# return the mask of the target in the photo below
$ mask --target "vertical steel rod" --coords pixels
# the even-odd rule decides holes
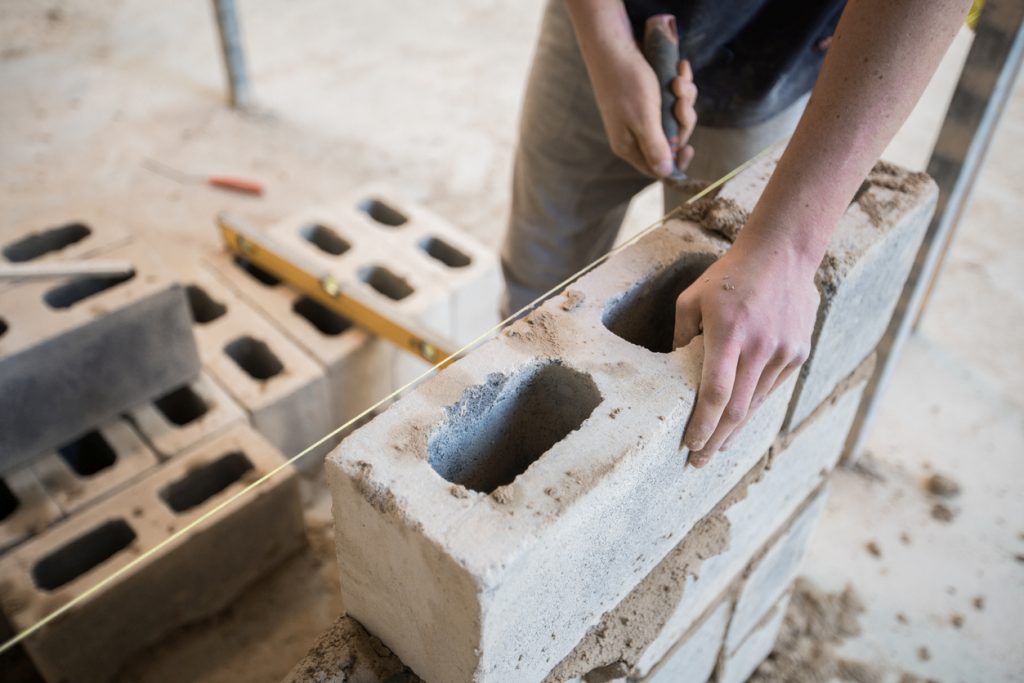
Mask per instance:
[[[988,0],[981,14],[975,36],[926,171],[938,184],[939,194],[936,212],[928,228],[887,330],[878,347],[878,360],[875,371],[868,384],[844,447],[843,462],[849,466],[859,457],[882,395],[887,386],[903,345],[911,332],[930,285],[938,273],[942,258],[969,197],[994,131],[1014,85],[1024,54],[1024,3],[1019,0]]]
[[[236,109],[246,109],[251,103],[251,95],[239,23],[234,0],[213,0],[214,7],[228,81],[230,105]]]

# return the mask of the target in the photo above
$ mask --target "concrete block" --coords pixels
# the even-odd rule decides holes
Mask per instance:
[[[737,649],[723,656],[716,674],[716,683],[744,683],[760,664],[772,651],[790,599],[790,593],[787,592],[763,615],[753,630]]]
[[[436,334],[446,338],[452,335],[452,313],[448,294],[434,274],[418,266],[416,255],[382,234],[382,230],[371,225],[345,202],[339,205],[309,210],[280,222],[268,231],[268,235],[278,244],[296,254],[360,295],[370,304],[397,320],[411,321]],[[413,355],[389,345],[387,350],[391,355],[392,388],[398,388],[415,379],[430,366]],[[333,240],[324,237],[326,229],[351,246],[336,257],[324,249],[324,245],[334,244]]]
[[[496,253],[424,206],[400,198],[394,189],[379,183],[358,188],[350,194],[349,206],[356,209],[364,220],[379,228],[377,234],[394,244],[402,262],[410,262],[427,273],[447,293],[452,317],[451,338],[462,346],[471,342],[499,322],[499,299],[503,285]],[[392,221],[399,216],[405,219],[400,225],[394,226],[374,220],[382,215]]]
[[[687,466],[680,438],[693,405],[702,352],[701,341],[670,352],[671,322],[654,304],[672,298],[722,251],[724,243],[693,226],[675,220],[623,252],[493,340],[416,389],[350,437],[328,459],[328,477],[332,490],[342,591],[346,609],[426,680],[539,681],[614,606],[759,462],[778,433],[789,396],[780,395],[775,412],[750,423],[738,444],[701,471]]]
[[[870,360],[844,380],[828,400],[794,432],[780,438],[772,448],[771,466],[761,471],[753,471],[720,505],[721,522],[728,530],[728,544],[721,552],[705,556],[700,565],[686,572],[678,592],[682,595],[668,606],[671,611],[657,635],[637,658],[633,674],[638,677],[646,675],[680,637],[729,585],[735,582],[760,549],[783,528],[804,501],[814,493],[837,462],[872,367]],[[681,572],[686,566],[686,555],[674,553],[667,558],[663,572]]]
[[[0,559],[0,605],[18,631],[32,625],[73,598],[109,579],[69,611],[24,641],[26,649],[46,680],[102,681],[111,678],[127,658],[184,624],[214,615],[232,602],[241,591],[301,546],[305,538],[297,481],[292,467],[263,483],[259,491],[231,504],[162,546],[170,534],[194,522],[247,485],[284,462],[282,454],[250,429],[238,427],[181,455],[120,492],[62,522]]]
[[[826,491],[822,490],[805,505],[784,533],[749,570],[738,597],[726,640],[726,649],[733,653],[753,630],[757,623],[783,593],[787,591],[795,579],[806,548],[808,539],[825,505]]]
[[[47,494],[29,466],[24,466],[0,475],[0,554],[42,531],[61,518],[62,514],[55,501]]]
[[[874,349],[886,329],[924,233],[935,209],[937,186],[926,174],[911,172],[886,162],[879,162],[868,176],[853,202],[840,220],[816,277],[821,298],[810,357],[803,367],[786,427],[793,430],[832,392],[838,382],[851,373]],[[782,149],[755,164],[723,187],[716,201],[734,203],[741,213],[753,208],[781,153]]]
[[[347,616],[342,616],[323,633],[317,639],[305,657],[297,663],[280,683],[417,683],[421,680],[410,672],[394,654],[376,638],[368,633],[357,621]]]
[[[105,251],[104,258],[130,260],[136,271],[130,278],[80,278],[62,281],[30,281],[0,292],[0,316],[6,328],[0,336],[0,385],[6,389],[0,396],[0,468],[8,468],[67,442],[135,405],[153,398],[197,377],[199,364],[183,289],[166,276],[156,255],[135,243]]]
[[[204,371],[194,382],[177,388],[154,400],[135,407],[126,413],[129,420],[160,459],[166,460],[191,447],[232,427],[246,422],[247,416],[241,407]]]
[[[217,276],[324,368],[330,395],[331,419],[334,426],[342,424],[391,392],[391,363],[395,353],[388,343],[375,337],[312,299],[292,290],[266,273],[255,272],[253,265],[237,260],[225,252],[208,254],[207,260]],[[319,230],[328,230],[326,226],[319,225]]]
[[[129,234],[123,227],[109,217],[100,215],[93,211],[69,213],[66,205],[61,202],[60,206],[40,211],[38,207],[33,207],[31,218],[16,218],[0,227],[0,262],[13,263],[34,263],[58,260],[69,260],[87,258],[128,242]],[[6,221],[12,220],[8,214]]]
[[[707,683],[713,672],[718,660],[732,608],[731,602],[727,600],[721,603],[708,614],[701,623],[697,624],[691,632],[681,640],[647,678],[643,679],[644,683]]]
[[[238,296],[207,268],[193,261],[177,263],[177,268],[190,299],[195,335],[204,368],[246,411],[254,427],[290,458],[329,433],[335,427],[330,412],[330,396],[322,367]],[[300,463],[315,465],[327,447],[308,454]]]
[[[158,464],[157,458],[125,419],[118,418],[89,431],[52,452],[47,453],[33,461],[32,468],[39,481],[65,514],[69,515],[108,496]]]

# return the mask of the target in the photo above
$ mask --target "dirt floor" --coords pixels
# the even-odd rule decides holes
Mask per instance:
[[[492,246],[498,244],[504,226],[519,104],[542,4],[539,0],[341,3],[324,0],[244,0],[239,2],[259,112],[241,116],[224,107],[223,78],[209,3],[4,1],[0,19],[0,238],[84,211],[96,211],[164,244],[167,258],[195,258],[197,248],[215,248],[212,216],[229,208],[257,222],[272,220],[367,180],[386,180],[408,198],[424,203]],[[817,529],[804,571],[822,590],[838,592],[851,583],[864,606],[859,631],[837,646],[842,658],[873,662],[893,682],[906,673],[942,681],[1011,681],[1024,679],[1024,498],[1024,236],[1019,215],[1024,205],[1024,89],[1019,81],[954,248],[919,332],[906,349],[870,441],[863,467],[837,474],[826,516]],[[311,545],[215,620],[187,628],[132,662],[124,681],[278,681],[340,610],[325,497],[315,481],[308,488]],[[888,159],[922,169],[970,38],[963,33],[921,103],[889,151]],[[257,200],[172,181],[142,168],[147,157],[190,172],[250,175],[268,183],[268,195]],[[658,189],[644,191],[631,208],[624,235],[653,221],[661,211]],[[937,472],[959,483],[960,494],[945,498],[929,492],[924,481]]]

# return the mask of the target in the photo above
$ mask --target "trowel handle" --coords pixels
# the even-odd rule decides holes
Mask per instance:
[[[680,60],[679,39],[675,16],[671,14],[657,14],[646,19],[642,49],[644,56],[655,72],[660,86],[662,123],[663,130],[669,142],[673,160],[673,179],[683,179],[687,177],[676,167],[676,159],[681,146],[679,123],[673,112],[676,98],[672,90],[672,82],[678,75],[678,65]]]

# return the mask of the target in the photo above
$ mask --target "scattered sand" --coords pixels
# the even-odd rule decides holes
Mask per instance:
[[[932,518],[945,523],[951,522],[955,517],[954,511],[946,505],[942,503],[934,503],[930,513]]]
[[[927,492],[933,495],[945,498],[953,497],[959,494],[961,490],[960,485],[954,480],[941,474],[933,474],[925,480],[924,485]]]
[[[672,216],[698,224],[705,229],[720,234],[731,242],[735,240],[748,218],[748,213],[734,201],[729,199],[713,197],[705,197],[691,203],[680,206]]]

